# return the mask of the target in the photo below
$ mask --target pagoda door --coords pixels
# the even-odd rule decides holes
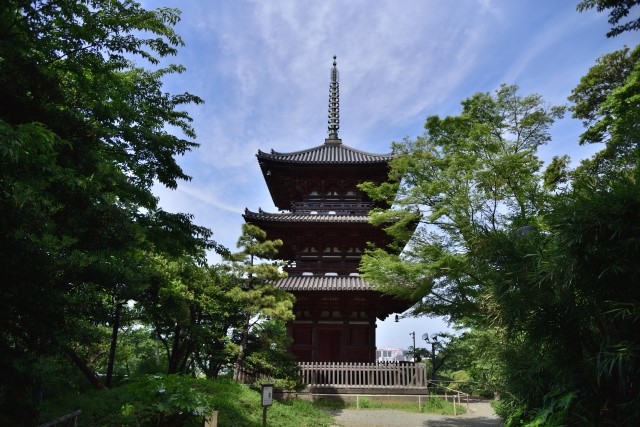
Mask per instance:
[[[337,362],[341,361],[342,345],[342,330],[332,329],[321,329],[318,331],[319,345],[319,362]]]

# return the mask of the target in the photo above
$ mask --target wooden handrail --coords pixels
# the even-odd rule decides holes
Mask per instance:
[[[461,404],[461,396],[465,396],[466,400],[467,411],[469,407],[469,400],[470,394],[441,385],[438,385],[436,381],[431,380],[427,381],[435,387],[439,387],[445,389],[445,395],[444,393],[445,400],[449,400],[446,391],[449,390],[455,394],[452,394],[453,398],[452,400],[454,405],[454,415],[456,415],[455,402],[456,396],[460,406]]]
[[[53,420],[45,423],[36,427],[53,427],[64,423],[68,423],[69,421],[73,421],[73,424],[68,424],[76,427],[77,423],[77,417],[81,415],[82,410],[77,410]]]

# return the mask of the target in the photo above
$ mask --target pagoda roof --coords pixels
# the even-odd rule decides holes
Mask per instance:
[[[353,215],[323,214],[295,213],[268,213],[261,210],[258,212],[253,212],[247,209],[246,208],[243,217],[247,220],[259,220],[273,222],[289,222],[326,223],[355,223],[368,224],[368,215]]]
[[[294,276],[281,279],[277,282],[276,286],[280,289],[288,291],[373,291],[374,287],[369,283],[359,277],[351,276]]]
[[[294,276],[279,280],[276,285],[279,289],[296,294],[296,307],[305,310],[326,307],[327,303],[337,309],[344,306],[345,301],[349,301],[346,306],[353,306],[357,304],[364,304],[367,308],[375,310],[377,319],[384,320],[390,313],[406,311],[414,302],[410,300],[400,299],[377,291],[372,284],[359,277],[349,276]],[[336,293],[340,295],[336,304],[335,299]],[[328,301],[322,296],[329,296]],[[352,295],[351,300],[346,295]]]
[[[390,162],[394,157],[392,153],[384,154],[376,154],[363,151],[344,145],[338,140],[328,140],[322,145],[299,151],[285,153],[281,152],[277,152],[273,150],[269,153],[259,150],[257,156],[260,162],[264,161],[293,164],[318,165],[337,165],[341,164],[348,165],[361,165],[386,164]]]

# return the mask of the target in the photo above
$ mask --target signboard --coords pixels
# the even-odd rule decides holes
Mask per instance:
[[[260,386],[262,386],[262,405],[263,407],[267,406],[271,406],[273,402],[273,383],[264,383]]]

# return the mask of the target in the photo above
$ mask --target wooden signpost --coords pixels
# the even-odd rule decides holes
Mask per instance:
[[[261,426],[266,427],[267,413],[267,408],[272,405],[273,401],[273,389],[274,383],[261,383],[262,391],[262,399],[261,401],[263,409],[263,422]]]

